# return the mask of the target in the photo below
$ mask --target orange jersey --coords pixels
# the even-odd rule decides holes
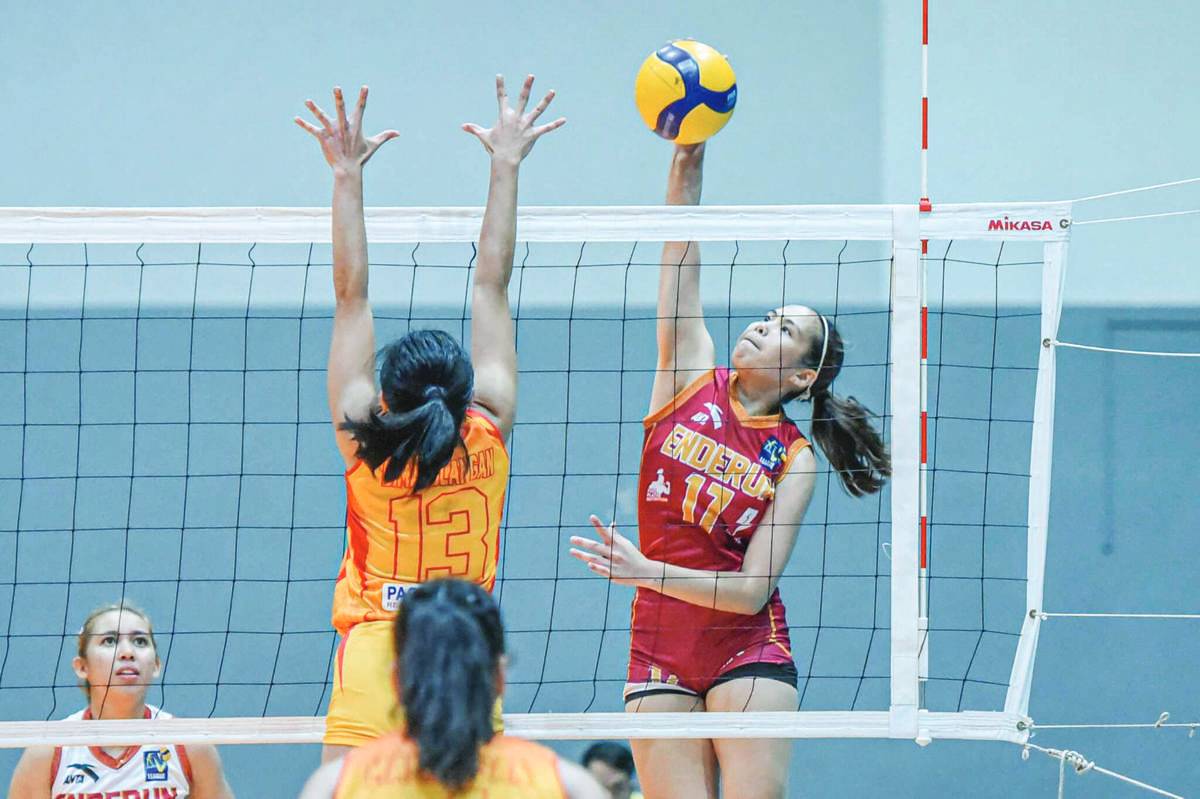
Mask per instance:
[[[490,591],[494,585],[499,549],[499,528],[509,473],[509,460],[503,437],[493,422],[478,411],[468,411],[461,432],[466,452],[459,451],[437,476],[433,484],[418,492],[413,492],[417,467],[411,461],[396,481],[383,481],[384,465],[373,472],[362,460],[347,470],[347,546],[335,588],[333,607],[333,626],[344,635],[357,622],[393,619],[405,590],[432,578],[453,576],[475,582]]]
[[[477,777],[461,793],[453,794],[431,777],[418,771],[418,747],[401,732],[394,732],[354,750],[345,757],[334,799],[368,799],[403,796],[412,799],[502,799],[563,799],[566,795],[559,776],[557,757],[553,751],[536,743],[498,735],[480,749]]]

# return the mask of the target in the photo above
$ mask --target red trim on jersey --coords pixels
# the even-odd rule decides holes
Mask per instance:
[[[644,427],[648,427],[666,418],[707,384],[713,381],[715,377],[715,369],[709,369],[678,392],[660,408],[647,415],[643,420]]]
[[[343,671],[343,664],[345,649],[348,641],[349,631],[344,635],[339,643],[336,655],[337,669],[335,674],[339,687],[344,682]]]
[[[346,519],[347,523],[348,543],[352,561],[361,578],[360,591],[360,597],[364,596],[367,588],[367,552],[369,548],[369,537],[365,527],[354,512],[349,501],[353,499],[353,491],[347,484],[348,504]]]
[[[175,745],[175,749],[179,757],[182,770],[188,781],[189,785],[194,787],[195,782],[191,765],[190,758],[188,757],[185,745]]]
[[[47,791],[52,791],[53,786],[57,779],[58,771],[61,766],[62,752],[62,747],[55,747],[52,756],[50,772],[50,784]]]
[[[90,753],[104,765],[112,769],[118,769],[125,765],[141,749],[141,745],[134,745],[125,749],[118,757],[114,758],[107,753],[102,747],[88,747]],[[81,720],[94,720],[89,706],[82,715]],[[143,719],[152,719],[150,707],[144,707]]]
[[[778,426],[787,419],[781,412],[771,415],[755,416],[748,413],[743,406],[738,398],[736,387],[738,376],[736,370],[729,370],[728,387],[728,397],[730,406],[742,426],[750,428],[765,428]]]
[[[505,447],[504,437],[496,421],[491,417],[490,413],[478,408],[469,408],[466,413],[466,417],[477,418],[483,421],[489,433],[493,435],[501,446]]]
[[[787,454],[783,465],[775,481],[776,485],[788,474],[791,465],[795,457],[806,448],[811,447],[811,442],[801,434],[801,437],[792,443]]]

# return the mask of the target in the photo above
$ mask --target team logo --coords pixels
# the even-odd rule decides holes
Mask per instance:
[[[405,586],[397,584],[386,584],[382,585],[381,602],[384,611],[393,612],[398,611],[406,590]]]
[[[701,425],[707,424],[711,418],[713,428],[719,430],[723,424],[721,408],[712,402],[707,402],[703,404],[708,410],[707,414],[702,411],[698,412],[691,417],[691,420]]]
[[[64,779],[64,783],[68,785],[79,784],[84,783],[86,778],[94,782],[99,780],[99,776],[90,764],[82,763],[71,763],[66,768],[77,770],[77,772],[68,774]]]
[[[647,487],[646,498],[646,502],[667,502],[670,494],[670,482],[664,479],[664,469],[657,469],[657,478]]]
[[[757,461],[769,471],[774,471],[782,464],[783,458],[786,453],[786,447],[776,437],[771,436],[763,444]]]
[[[162,749],[143,752],[143,758],[145,777],[145,781],[168,781],[168,762],[171,758],[170,749]]]

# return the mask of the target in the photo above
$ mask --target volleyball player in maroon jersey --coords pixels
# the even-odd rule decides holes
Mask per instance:
[[[658,296],[658,359],[645,434],[639,484],[639,547],[592,516],[600,541],[572,536],[572,553],[596,573],[638,588],[633,607],[629,673],[624,695],[628,712],[793,711],[798,706],[797,679],[778,582],[793,549],[801,520],[813,493],[817,467],[809,440],[781,410],[790,399],[813,402],[811,435],[850,494],[858,496],[878,491],[890,473],[890,458],[868,410],[852,398],[835,395],[830,389],[843,364],[843,343],[832,320],[801,304],[778,307],[742,331],[730,357],[732,368],[717,367],[713,341],[704,323],[699,288],[699,251],[696,242],[670,242],[664,246]],[[632,741],[639,778],[647,797],[717,797],[735,797],[783,797],[791,745],[790,740],[669,740]],[[667,204],[698,204],[701,192],[704,145],[676,147],[668,181]]]

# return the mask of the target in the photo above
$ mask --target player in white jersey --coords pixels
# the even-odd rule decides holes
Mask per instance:
[[[27,749],[16,767],[8,794],[11,799],[93,799],[97,797],[127,799],[232,799],[215,747],[207,745],[134,745],[109,747],[68,746],[64,747],[38,746]],[[88,699],[88,707],[70,716],[68,720],[163,718],[171,716],[145,703],[146,692],[161,670],[150,620],[145,613],[126,602],[101,607],[89,615],[79,633],[78,652],[72,666]]]

